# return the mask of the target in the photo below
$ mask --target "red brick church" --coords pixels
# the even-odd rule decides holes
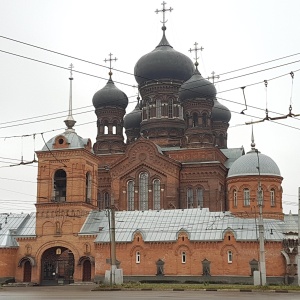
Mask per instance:
[[[95,110],[97,125],[97,134],[95,143],[78,135],[74,129],[75,123],[71,109],[65,122],[67,130],[48,141],[41,150],[37,151],[38,161],[36,211],[31,214],[0,214],[0,278],[13,278],[18,282],[31,282],[41,284],[65,284],[84,281],[102,281],[111,264],[111,207],[115,212],[116,267],[123,272],[124,280],[173,280],[250,282],[254,271],[259,269],[258,214],[258,187],[262,188],[265,255],[267,282],[283,282],[286,277],[294,278],[296,271],[297,241],[297,220],[294,215],[284,216],[282,209],[282,178],[279,168],[272,159],[256,150],[253,135],[250,150],[246,154],[243,148],[227,149],[227,132],[231,116],[229,109],[219,102],[214,84],[202,77],[198,67],[196,46],[196,62],[175,50],[167,40],[165,23],[163,23],[161,40],[153,51],[139,58],[134,68],[134,73],[140,96],[134,111],[127,113],[128,97],[114,83],[111,69],[107,84],[95,94],[92,100]],[[72,75],[70,81],[70,96],[72,89]]]

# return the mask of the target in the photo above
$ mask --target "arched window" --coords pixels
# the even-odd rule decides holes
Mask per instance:
[[[104,207],[105,209],[110,207],[110,196],[108,192],[105,192],[104,195]]]
[[[199,188],[197,188],[197,207],[199,208],[203,208],[204,203],[203,198],[203,189]]]
[[[236,207],[237,207],[238,204],[237,199],[237,191],[235,190],[233,190],[233,206]]]
[[[193,113],[193,120],[192,127],[197,127],[198,125],[198,114],[197,113]]]
[[[228,259],[228,263],[232,263],[233,261],[233,255],[232,251],[229,250],[227,253]]]
[[[207,127],[207,115],[208,114],[204,113],[202,115],[202,125],[203,127]]]
[[[169,99],[168,104],[168,118],[173,118],[173,99]]]
[[[139,209],[142,210],[148,210],[148,173],[144,172],[141,172],[139,176]]]
[[[138,265],[141,261],[141,256],[139,251],[137,251],[136,254],[136,262]]]
[[[161,118],[161,99],[156,99],[156,116],[157,118]]]
[[[104,124],[104,134],[108,134],[108,121],[105,121]]]
[[[181,255],[183,265],[184,264],[186,263],[186,252],[182,252]]]
[[[187,208],[193,208],[193,190],[192,188],[188,188],[187,191]]]
[[[66,187],[67,183],[66,172],[62,169],[60,169],[55,172],[54,176],[53,199],[54,202],[65,202],[66,200]]]
[[[112,134],[115,134],[113,135],[117,134],[117,124],[114,123],[112,129]]]
[[[127,182],[127,198],[128,206],[128,210],[133,211],[134,209],[134,182],[135,181],[131,180]]]
[[[221,134],[219,136],[219,147],[223,147],[224,145],[224,136],[225,135]]]
[[[250,206],[250,190],[247,188],[245,188],[244,191],[244,206]]]
[[[259,193],[259,189],[257,192],[257,203],[260,204],[260,201],[259,203],[260,200],[260,196],[261,198],[261,205],[264,205],[264,193],[262,187],[261,189],[261,196]]]
[[[160,209],[160,181],[159,179],[155,179],[153,182],[153,209],[158,210]]]
[[[86,201],[87,203],[91,203],[91,196],[92,182],[91,175],[88,171],[86,174]]]
[[[271,189],[270,192],[270,204],[271,206],[275,206],[275,189]]]

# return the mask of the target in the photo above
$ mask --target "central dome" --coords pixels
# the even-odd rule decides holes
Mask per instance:
[[[138,84],[141,84],[147,81],[159,80],[164,79],[169,79],[178,80],[183,82],[189,79],[192,75],[194,71],[193,63],[190,58],[183,54],[173,49],[173,48],[168,42],[165,36],[165,31],[163,26],[163,35],[162,39],[157,47],[151,52],[141,57],[138,61],[135,66],[134,71],[135,78]]]

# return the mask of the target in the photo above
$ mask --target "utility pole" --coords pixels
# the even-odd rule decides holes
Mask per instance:
[[[258,224],[259,228],[259,245],[260,249],[259,262],[260,279],[260,283],[262,286],[266,285],[266,267],[265,260],[264,239],[264,234],[263,213],[262,211],[263,207],[263,203],[262,192],[260,174],[259,152],[256,148],[255,148],[256,155],[257,153],[258,165],[259,178],[258,187],[258,196],[259,216],[259,220]]]
[[[111,205],[111,215],[110,213],[111,221],[110,233],[111,237],[111,268],[110,272],[111,272],[110,276],[111,280],[111,285],[116,283],[115,273],[117,268],[116,263],[116,250],[115,231],[115,209],[114,205]]]
[[[298,277],[298,284],[300,287],[300,186],[298,189],[298,248],[297,265],[297,269],[298,273],[297,271]]]

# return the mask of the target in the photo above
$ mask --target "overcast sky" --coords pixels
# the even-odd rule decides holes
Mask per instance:
[[[78,134],[95,142],[96,132],[96,117],[92,104],[93,94],[105,85],[108,77],[108,69],[72,58],[48,52],[9,40],[13,39],[105,66],[104,60],[110,52],[118,59],[113,65],[113,79],[118,87],[126,93],[130,102],[127,113],[134,109],[137,92],[133,71],[135,64],[141,56],[153,50],[162,37],[161,25],[162,15],[154,13],[156,9],[162,9],[161,1],[121,0],[112,1],[22,0],[0,0],[0,7],[0,171],[0,212],[35,212],[37,164],[9,167],[19,163],[22,155],[25,161],[32,161],[35,150],[40,150],[44,144],[43,137],[47,141],[53,136],[64,131],[64,121],[67,115],[69,92],[69,71],[65,70],[71,63],[75,66],[73,86],[73,115],[77,122],[75,128]],[[264,118],[267,107],[271,117],[287,114],[292,99],[292,113],[300,114],[300,41],[299,37],[300,19],[300,0],[212,0],[208,1],[196,0],[185,1],[169,0],[165,8],[173,7],[173,11],[166,14],[167,38],[174,49],[193,59],[195,55],[188,51],[196,42],[205,49],[200,53],[199,70],[205,78],[213,71],[221,75],[216,85],[220,102],[232,110],[228,139],[228,148],[244,147],[246,152],[250,150],[251,136],[251,126],[244,123]],[[300,116],[275,122],[267,121],[254,125],[255,145],[263,153],[273,158],[280,168],[283,179],[283,198],[284,212],[297,213],[300,160]],[[242,91],[244,87],[248,108],[243,115],[239,113],[245,108]],[[42,63],[9,54],[4,51],[48,63]],[[294,79],[289,75],[290,71],[294,71]],[[264,80],[269,82],[266,90]]]

